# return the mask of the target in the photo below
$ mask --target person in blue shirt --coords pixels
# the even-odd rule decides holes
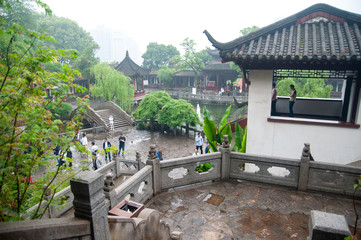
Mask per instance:
[[[200,133],[199,132],[197,137],[195,137],[196,147],[197,151],[199,148],[201,152],[202,155],[203,153],[203,151],[202,147],[203,143],[203,139]]]
[[[126,139],[124,135],[121,133],[120,132],[120,136],[118,140],[119,140],[119,150],[118,154],[119,156],[121,152],[123,156],[124,155],[125,149],[125,143]]]
[[[157,152],[156,153],[158,157],[159,160],[163,160],[162,152],[162,148],[159,148]]]
[[[211,152],[210,147],[209,149],[209,145],[208,143],[205,149],[205,152],[206,154]]]

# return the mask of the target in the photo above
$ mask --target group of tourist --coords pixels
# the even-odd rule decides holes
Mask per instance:
[[[294,85],[292,83],[290,86],[291,93],[290,91],[289,100],[289,117],[294,117],[293,107],[296,101],[297,93],[297,92]],[[271,101],[272,99],[271,106],[271,115],[275,115],[276,111],[277,95],[278,92],[275,83],[273,83],[272,88],[272,96]]]
[[[92,156],[93,166],[94,170],[96,170],[103,164],[98,156],[99,150],[98,145],[97,147],[94,141],[90,144],[92,144],[91,150]],[[108,140],[107,138],[104,138],[102,146],[105,156],[105,161],[106,163],[111,162],[112,154],[111,156],[112,148],[111,150],[112,145]],[[118,139],[119,143],[119,149],[117,153],[117,155],[123,154],[121,155],[124,156],[125,150],[125,143],[126,139],[122,132],[120,135]],[[109,158],[109,162],[108,160]]]
[[[202,138],[201,133],[198,133],[196,137],[195,136],[196,148],[194,150],[193,156],[201,154],[203,154],[203,146],[204,142],[203,141],[203,136]],[[211,152],[208,144],[207,143],[205,150],[205,152],[206,154]],[[200,150],[200,154],[199,152],[198,150]]]

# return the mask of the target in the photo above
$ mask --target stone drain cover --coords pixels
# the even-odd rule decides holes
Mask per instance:
[[[213,205],[218,206],[224,201],[225,197],[223,196],[218,195],[214,194],[208,194],[203,200],[203,201]]]

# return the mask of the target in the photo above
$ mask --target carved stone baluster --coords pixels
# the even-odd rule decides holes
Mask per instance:
[[[151,165],[153,168],[153,194],[155,195],[161,192],[161,184],[160,161],[157,157],[156,152],[156,146],[151,144],[150,149],[148,156],[148,159],[146,163],[147,165]]]

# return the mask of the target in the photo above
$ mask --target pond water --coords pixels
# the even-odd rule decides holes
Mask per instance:
[[[215,123],[217,126],[221,120],[224,113],[229,105],[221,105],[203,104],[194,104],[193,102],[192,106],[193,105],[195,110],[198,114],[201,120],[202,123],[203,121],[203,116],[202,111],[203,113],[203,107],[206,107],[210,113],[211,114],[211,118]],[[237,109],[238,108],[232,105],[232,107],[230,113],[230,118],[236,111]]]

